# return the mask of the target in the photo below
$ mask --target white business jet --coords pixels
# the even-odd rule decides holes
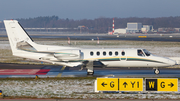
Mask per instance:
[[[141,48],[136,49],[132,48],[132,49],[115,48],[103,49],[85,49],[72,47],[56,46],[44,45],[36,44],[27,33],[23,28],[18,21],[14,20],[4,20],[4,22],[7,33],[12,51],[13,55],[19,57],[31,59],[39,61],[48,62],[54,64],[63,65],[61,66],[76,67],[81,66],[82,68],[85,67],[87,68],[87,74],[89,75],[93,75],[94,73],[93,67],[97,66],[106,67],[151,67],[155,69],[154,72],[155,74],[159,74],[159,67],[167,67],[175,65],[176,63],[175,61],[168,58],[156,56],[152,54],[148,51],[145,49],[139,49]]]

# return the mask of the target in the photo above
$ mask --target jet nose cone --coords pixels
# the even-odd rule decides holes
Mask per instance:
[[[172,60],[168,60],[170,66],[173,66],[177,64],[176,61]]]

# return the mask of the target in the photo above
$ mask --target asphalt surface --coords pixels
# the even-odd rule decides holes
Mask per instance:
[[[34,77],[37,75],[40,77],[101,77],[110,76],[114,75],[114,77],[174,77],[179,78],[180,76],[180,68],[159,68],[161,74],[155,75],[154,72],[153,68],[99,68],[101,67],[94,68],[94,74],[93,76],[89,75],[87,75],[86,68],[80,71],[80,68],[75,68],[58,66],[54,65],[30,65],[20,64],[16,64],[0,63],[0,78],[15,77]]]
[[[16,101],[93,101],[91,100],[96,101],[173,101],[171,100],[163,100],[165,99],[159,100],[161,99],[155,100],[157,99],[148,100],[144,99],[146,100],[142,99],[144,100],[140,99],[139,100],[135,99],[121,99],[117,100],[113,99],[104,99],[98,100],[100,99],[96,100],[98,99],[0,99],[2,101],[13,101],[11,100]],[[174,100],[176,101],[180,101],[180,100]]]
[[[159,100],[161,99],[155,100],[157,99],[148,100],[144,99],[146,100],[142,99],[144,100],[140,99],[139,100],[135,99],[121,99],[117,100],[113,99],[104,99],[98,100],[100,99],[96,100],[98,99],[84,99],[86,100],[82,99],[0,99],[2,101],[13,101],[11,100],[16,101],[93,101],[91,100],[96,101],[173,101],[171,100],[163,100],[165,99]],[[180,101],[180,100],[174,100],[176,101]]]
[[[67,40],[67,36],[68,37],[72,40],[97,40],[97,36],[99,39],[100,40],[123,40],[140,41],[161,41],[176,42],[180,42],[180,33],[166,34],[156,34],[158,33],[152,34],[125,34],[115,35],[99,34],[64,34],[60,33],[62,34],[55,33],[57,34],[51,33],[46,33],[48,34],[42,33],[38,33],[37,31],[37,34],[28,34],[33,38],[37,38],[46,39],[46,38],[50,39]],[[6,33],[2,34],[3,33],[0,33],[0,37],[7,37]],[[145,37],[139,37],[141,36],[147,36]]]
[[[16,64],[0,63],[0,78],[19,77],[34,77],[37,75],[40,77],[88,77],[85,68],[81,71],[78,70],[81,68],[72,68],[68,67],[64,68],[62,66],[48,65],[36,65]],[[180,42],[180,34],[166,34],[162,35],[160,34],[136,35],[129,34],[123,35],[72,35],[43,35],[39,34],[37,35],[31,35],[32,38],[40,38],[61,39],[67,39],[67,37],[70,37],[72,41],[73,40],[93,40],[91,39],[97,40],[97,36],[100,40],[124,40],[145,41],[163,41],[176,42]],[[160,74],[155,76],[153,68],[94,68],[94,77],[99,77],[110,76],[114,75],[116,77],[144,77],[148,78],[155,77],[162,77],[167,78],[171,77],[178,78],[180,77],[180,68],[159,68],[160,70]],[[97,101],[101,101],[102,100],[90,99],[85,100],[79,99],[1,99],[0,97],[0,100],[5,101],[33,101],[31,100],[38,101],[90,101],[92,100]],[[132,99],[121,99],[117,100],[111,99],[101,99],[104,101],[112,101],[110,100],[119,101],[131,101],[129,100],[138,101],[161,101],[165,99],[157,99],[159,100],[153,99],[148,100],[144,99],[136,99],[138,100]],[[0,35],[0,37],[7,37],[7,35]],[[146,36],[146,38],[139,38],[139,36]],[[171,100],[165,100],[168,101],[173,101]]]
[[[68,36],[71,40],[97,40],[97,36],[99,39],[100,40],[122,40],[139,41],[163,41],[176,42],[180,42],[180,34],[125,34],[115,35],[99,34],[68,34],[62,35],[64,34],[53,35],[53,36],[48,34],[44,35],[35,35],[31,34],[32,38],[50,38],[55,39],[53,38],[63,39],[67,39]],[[147,36],[145,37],[140,37],[142,36]]]

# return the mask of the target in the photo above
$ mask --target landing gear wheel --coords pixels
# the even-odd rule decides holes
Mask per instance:
[[[93,75],[94,74],[94,70],[93,72],[87,72],[87,75]]]
[[[154,72],[157,76],[160,72],[159,69],[155,69]]]

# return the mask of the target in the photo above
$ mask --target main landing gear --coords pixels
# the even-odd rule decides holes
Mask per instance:
[[[89,66],[88,68],[87,66],[87,75],[93,75],[94,73],[93,66]]]
[[[156,68],[155,67],[154,72],[157,76],[160,72],[160,70]]]
[[[87,70],[87,75],[93,75],[94,73],[93,67],[88,67]],[[84,65],[83,67],[82,65],[80,70],[79,68],[79,71],[83,70]]]
[[[107,67],[100,61],[98,60],[87,60],[89,61],[84,61],[83,63],[87,70],[87,75],[93,75],[94,73],[94,68],[93,70],[94,66],[98,67],[96,66],[101,66],[103,68]]]
[[[87,75],[93,75],[94,73],[94,71],[90,72],[89,73],[87,69]]]
[[[88,61],[86,65],[87,71],[87,75],[93,75],[94,74],[93,65],[93,61]]]

